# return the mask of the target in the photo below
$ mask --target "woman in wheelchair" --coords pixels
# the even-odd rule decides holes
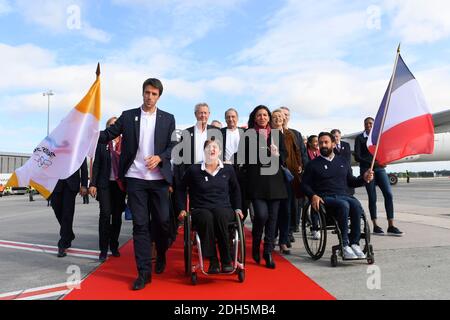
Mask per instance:
[[[204,145],[205,159],[204,163],[191,165],[182,179],[182,183],[178,191],[177,201],[179,201],[179,208],[186,208],[187,196],[187,192],[189,195],[189,201],[192,223],[199,235],[201,243],[202,254],[203,258],[209,258],[210,262],[208,270],[208,274],[215,274],[220,273],[220,269],[216,249],[216,239],[217,239],[222,267],[222,272],[227,273],[234,271],[230,250],[230,246],[228,226],[231,222],[235,221],[236,213],[242,218],[240,188],[233,167],[227,164],[223,164],[220,158],[221,152],[218,142],[211,140],[207,140]],[[183,219],[188,213],[184,210],[180,212],[179,218]]]
[[[354,188],[363,186],[364,182],[368,183],[373,180],[373,171],[368,170],[364,175],[357,178],[353,176],[350,166],[345,158],[334,154],[335,140],[334,136],[327,132],[322,132],[319,136],[319,143],[321,156],[309,162],[305,169],[302,184],[302,189],[311,201],[311,205],[314,211],[319,212],[321,203],[327,208],[334,212],[337,221],[342,234],[342,239],[343,255],[345,259],[364,259],[365,255],[359,246],[361,234],[361,217],[363,214],[363,210],[359,201],[348,193],[348,187]],[[351,222],[351,232],[349,237],[348,226],[349,217]]]

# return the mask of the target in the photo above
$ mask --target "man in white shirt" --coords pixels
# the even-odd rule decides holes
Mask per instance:
[[[166,253],[169,242],[169,187],[173,182],[173,178],[170,164],[172,149],[176,142],[171,140],[175,127],[175,120],[173,115],[163,111],[157,107],[157,103],[163,91],[162,83],[157,79],[148,79],[143,86],[143,104],[140,108],[124,111],[114,125],[101,132],[99,142],[106,143],[122,134],[122,147],[119,164],[119,178],[126,182],[126,187],[128,195],[128,203],[133,216],[133,239],[138,276],[133,286],[133,290],[142,290],[151,280],[151,241],[156,242],[157,254],[155,273],[162,273],[166,265]],[[153,224],[150,228],[150,220]]]
[[[239,168],[238,157],[239,147],[244,130],[238,127],[239,117],[238,112],[233,108],[229,108],[225,113],[225,120],[227,124],[227,127],[222,129],[223,148],[224,150],[223,155],[225,163],[232,164],[235,170],[241,190],[242,210],[244,216],[243,220],[245,220],[248,214],[248,210],[250,205],[250,201],[246,200],[245,181],[245,176],[240,167]]]

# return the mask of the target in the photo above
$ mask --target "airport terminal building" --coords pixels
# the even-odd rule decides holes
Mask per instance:
[[[31,156],[31,154],[16,153],[8,152],[4,152],[0,151],[0,174],[9,174],[13,173],[16,169],[24,165],[28,160]]]

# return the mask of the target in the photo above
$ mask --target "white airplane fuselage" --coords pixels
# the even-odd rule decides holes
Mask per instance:
[[[391,164],[395,164],[411,162],[422,162],[445,161],[450,161],[450,132],[441,133],[435,134],[435,144],[434,153],[430,155],[419,155],[409,156],[397,161],[396,161]],[[351,147],[353,153],[354,151],[354,146],[355,140],[353,139],[344,138],[341,140],[348,142]],[[352,165],[357,167],[358,163],[354,161],[354,158],[352,158]]]

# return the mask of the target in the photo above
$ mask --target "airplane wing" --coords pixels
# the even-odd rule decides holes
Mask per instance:
[[[450,132],[450,110],[444,110],[446,111],[439,112],[432,115],[435,127],[435,133],[441,133]]]

